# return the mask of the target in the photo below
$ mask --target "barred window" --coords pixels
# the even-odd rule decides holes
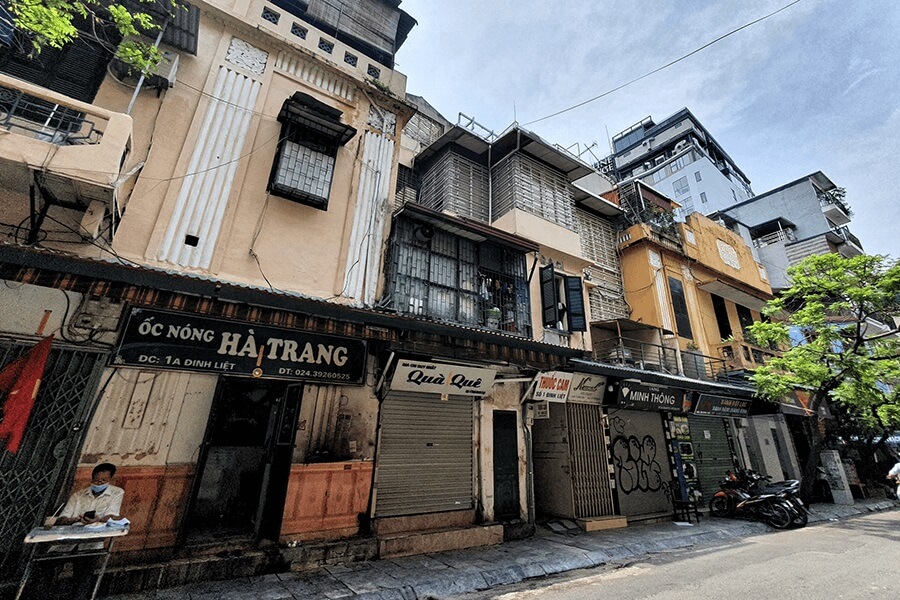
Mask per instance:
[[[338,148],[348,142],[356,133],[355,129],[340,122],[341,112],[299,91],[284,103],[278,117],[282,125],[281,139],[270,176],[268,191],[273,194],[327,211],[328,202]]]

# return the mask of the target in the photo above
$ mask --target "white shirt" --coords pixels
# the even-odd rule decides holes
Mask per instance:
[[[68,500],[60,516],[68,518],[81,518],[85,512],[94,511],[98,519],[111,515],[116,516],[120,514],[121,506],[124,495],[124,489],[110,485],[100,494],[95,496],[89,487],[83,489],[72,494]]]
[[[888,474],[889,476],[900,477],[900,462],[897,462],[891,469]],[[900,481],[897,482],[900,483]]]

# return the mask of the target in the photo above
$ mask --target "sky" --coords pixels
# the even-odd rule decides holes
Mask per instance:
[[[726,33],[786,5],[790,0],[406,0],[400,6],[419,22],[397,55],[397,69],[408,76],[407,91],[422,96],[454,124],[461,112],[498,133],[515,121],[554,143],[582,150],[590,145],[597,156],[609,155],[609,138],[650,115],[658,122],[685,106],[691,110],[749,178],[756,195],[820,170],[847,193],[846,200],[855,214],[849,226],[868,253],[900,257],[900,3],[896,0],[805,0],[639,82],[565,114],[538,122],[532,121],[601,94],[692,51]]]

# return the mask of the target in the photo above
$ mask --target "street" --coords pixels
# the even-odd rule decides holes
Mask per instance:
[[[723,547],[659,554],[642,561],[571,572],[567,575],[456,597],[468,600],[492,598],[504,600],[582,600],[590,598],[667,599],[741,598],[776,599],[899,598],[897,572],[900,556],[900,512],[892,511],[789,531],[751,537]]]

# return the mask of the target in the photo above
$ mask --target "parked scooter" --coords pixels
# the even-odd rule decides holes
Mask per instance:
[[[764,480],[762,476],[754,473],[742,472],[740,478],[729,470],[725,480],[720,483],[721,490],[714,495],[710,502],[710,511],[713,516],[722,517],[738,517],[763,520],[775,529],[785,529],[791,526],[797,518],[797,526],[805,525],[796,507],[789,498],[797,493],[792,486],[780,490],[757,492],[754,488],[759,481]]]

